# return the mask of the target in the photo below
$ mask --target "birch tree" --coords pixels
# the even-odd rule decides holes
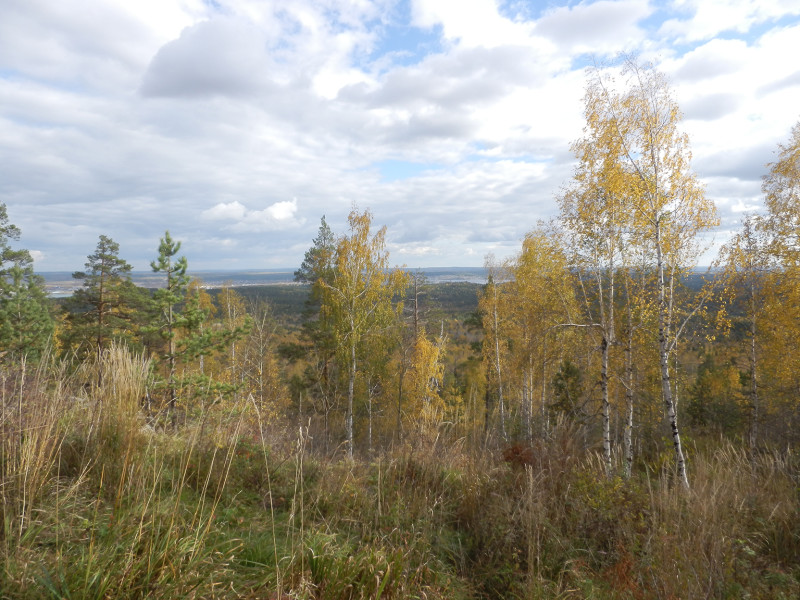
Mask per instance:
[[[621,112],[620,99],[607,97],[600,81],[590,80],[584,99],[585,135],[571,146],[578,162],[572,181],[559,199],[561,220],[571,239],[571,263],[579,278],[583,298],[580,322],[573,325],[589,327],[596,340],[600,355],[600,381],[604,461],[607,475],[611,474],[610,386],[611,374],[610,368],[611,353],[618,344],[616,307],[620,297],[618,273],[623,273],[627,267],[625,257],[631,223],[627,205],[631,188],[628,173],[619,167],[619,158],[623,151],[624,139],[618,135],[617,121],[608,113]]]
[[[731,323],[725,306],[738,302],[744,305],[744,319],[747,325],[748,347],[747,353],[749,380],[748,396],[750,408],[750,424],[748,434],[751,451],[756,448],[758,437],[758,426],[761,416],[759,361],[762,343],[761,329],[767,307],[767,286],[772,287],[780,284],[773,280],[763,234],[759,229],[760,218],[750,215],[743,220],[741,229],[720,251],[719,265],[723,268],[723,305],[717,317],[725,330],[729,330]]]
[[[590,86],[599,93],[598,118],[609,125],[609,144],[618,150],[616,161],[628,188],[625,207],[630,217],[631,243],[645,248],[655,275],[655,301],[657,309],[657,338],[662,400],[669,424],[675,455],[677,476],[685,488],[689,486],[675,403],[670,361],[686,319],[678,320],[675,289],[681,277],[694,267],[700,252],[699,235],[718,223],[715,205],[707,198],[690,165],[691,157],[688,136],[679,129],[681,114],[665,77],[652,66],[627,57],[621,72],[624,82],[622,90],[614,90],[612,81],[596,69],[592,72]]]
[[[368,336],[380,334],[399,318],[403,303],[395,303],[394,298],[399,296],[408,284],[408,275],[403,271],[389,268],[389,252],[385,249],[386,227],[371,234],[372,215],[367,209],[363,212],[353,209],[349,215],[349,234],[339,238],[336,248],[334,267],[330,280],[320,279],[322,295],[321,314],[331,323],[339,360],[347,369],[347,400],[345,420],[346,438],[349,457],[353,455],[354,430],[353,415],[356,376],[358,372],[357,358],[362,345]]]
[[[542,426],[546,427],[549,397],[548,381],[552,379],[554,365],[564,354],[573,335],[563,325],[570,322],[576,310],[574,283],[561,239],[545,227],[538,227],[525,235],[520,253],[505,264],[509,280],[501,289],[500,309],[510,343],[507,360],[510,366],[507,381],[515,380],[514,388],[519,397],[522,426],[525,436],[529,441],[533,436],[533,417],[539,412],[541,416]]]
[[[420,431],[424,432],[428,427],[440,421],[444,410],[444,402],[441,396],[444,374],[444,359],[447,339],[443,331],[433,342],[427,337],[425,327],[421,326],[417,331],[416,337],[411,358],[408,397],[408,410],[416,418]]]
[[[797,391],[800,387],[800,359],[796,350],[798,334],[800,330],[800,252],[800,121],[791,130],[789,141],[778,145],[777,159],[768,165],[769,170],[762,183],[766,213],[759,222],[758,231],[766,237],[765,243],[768,254],[776,272],[765,294],[767,316],[763,321],[766,326],[762,330],[765,348],[763,359],[765,369],[770,371],[774,399],[782,397],[786,404],[782,426],[788,439],[796,439]]]
[[[269,304],[263,300],[250,301],[247,312],[252,322],[250,332],[245,339],[244,362],[243,367],[247,384],[246,388],[260,407],[270,418],[274,418],[287,410],[288,399],[289,395],[282,377],[276,353],[279,326]]]
[[[253,322],[248,314],[244,298],[232,288],[230,284],[225,284],[220,290],[218,297],[218,302],[222,320],[222,324],[225,329],[232,330],[239,328],[249,329]],[[227,345],[227,379],[233,386],[243,386],[245,379],[245,369],[246,357],[240,356],[246,345],[246,341],[242,338],[232,338]]]
[[[501,315],[499,286],[498,279],[503,277],[493,255],[488,255],[485,260],[485,266],[487,273],[487,283],[479,299],[479,309],[482,315],[484,335],[483,348],[484,359],[490,366],[487,370],[490,382],[496,391],[497,397],[497,409],[499,413],[500,430],[503,440],[507,440],[506,411],[504,392],[504,364],[507,353],[507,339],[506,324]],[[488,430],[490,420],[489,393],[489,387],[487,387],[486,426]]]
[[[759,229],[770,235],[770,251],[785,269],[795,269],[800,267],[800,121],[792,129],[788,143],[778,145],[778,160],[768,165],[769,173],[765,176],[762,186],[767,214]]]

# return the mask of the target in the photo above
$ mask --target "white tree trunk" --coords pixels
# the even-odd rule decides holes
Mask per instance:
[[[669,324],[670,315],[667,303],[660,229],[660,222],[656,221],[656,228],[657,282],[659,297],[658,324],[659,338],[659,351],[661,378],[662,396],[667,416],[674,448],[676,463],[676,475],[686,489],[690,489],[686,468],[686,464],[679,431],[675,406],[673,399],[669,368]]]

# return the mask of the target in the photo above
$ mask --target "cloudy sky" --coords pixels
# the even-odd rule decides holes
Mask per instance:
[[[723,217],[717,243],[735,228],[743,212],[760,206],[760,180],[777,147],[800,117],[800,1],[787,0],[139,0],[0,0],[0,200],[22,232],[21,246],[33,250],[38,271],[79,270],[103,233],[120,243],[122,257],[145,271],[166,228],[180,240],[192,270],[297,267],[325,215],[335,233],[344,233],[351,206],[372,209],[375,225],[387,225],[392,262],[412,266],[479,266],[488,252],[502,258],[517,251],[526,230],[557,213],[554,197],[573,171],[570,143],[581,135],[585,66],[628,52],[654,62],[670,79],[691,139],[695,169]]]

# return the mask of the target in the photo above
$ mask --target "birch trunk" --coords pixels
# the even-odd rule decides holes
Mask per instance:
[[[353,444],[354,440],[353,423],[354,389],[354,385],[356,374],[356,348],[354,343],[350,344],[350,365],[348,383],[348,402],[346,416],[346,434],[348,450],[348,458],[353,459]]]
[[[609,351],[609,342],[604,334],[601,343],[601,380],[600,380],[602,399],[603,423],[603,449],[605,468],[607,477],[611,477],[612,471],[611,444],[610,427],[610,406],[608,390],[608,373]]]
[[[625,394],[626,402],[626,418],[624,428],[624,478],[630,478],[632,472],[633,454],[633,393],[634,377],[632,353],[633,338],[632,325],[630,327],[627,343],[625,350],[626,388]]]
[[[685,457],[683,453],[671,383],[669,365],[670,339],[670,311],[667,303],[660,223],[660,217],[656,222],[655,237],[657,268],[657,282],[659,298],[658,323],[659,351],[662,395],[674,448],[676,463],[676,473],[684,488],[689,489],[689,483],[687,474]]]
[[[500,357],[499,336],[499,324],[497,306],[497,291],[495,284],[494,291],[493,316],[495,351],[495,366],[497,378],[498,394],[498,405],[501,428],[501,432],[503,440],[507,439],[505,416],[505,410],[503,392],[503,388]]]

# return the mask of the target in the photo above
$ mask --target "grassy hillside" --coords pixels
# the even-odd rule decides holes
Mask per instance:
[[[105,355],[103,384],[94,386],[96,367],[86,365],[69,377],[54,363],[4,372],[0,418],[2,511],[0,597],[5,598],[645,598],[794,598],[800,596],[800,460],[796,453],[767,452],[752,457],[728,443],[690,447],[692,492],[673,484],[668,456],[638,464],[634,480],[605,479],[599,456],[583,449],[581,429],[560,423],[549,437],[529,447],[511,447],[460,436],[446,426],[409,436],[405,443],[381,454],[348,459],[320,454],[303,426],[268,418],[264,408],[244,399],[192,408],[175,428],[161,426],[157,415],[146,413],[140,405],[149,364],[116,348]]]

